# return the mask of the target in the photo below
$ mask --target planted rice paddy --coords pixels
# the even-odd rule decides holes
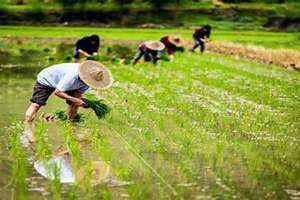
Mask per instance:
[[[100,92],[92,91],[97,96],[104,99],[111,111],[102,119],[98,119],[91,109],[80,109],[85,121],[78,123],[62,121],[44,122],[40,117],[36,125],[38,142],[30,148],[23,147],[19,137],[22,132],[22,125],[9,126],[13,121],[21,121],[30,97],[36,74],[41,63],[34,67],[37,62],[30,60],[23,66],[1,68],[0,76],[1,88],[4,92],[0,94],[1,113],[0,118],[0,169],[6,174],[0,177],[0,190],[4,198],[45,199],[98,199],[238,199],[278,199],[299,198],[300,184],[300,135],[300,75],[298,71],[293,71],[274,65],[269,65],[227,55],[207,52],[203,54],[185,52],[177,55],[173,62],[160,62],[159,67],[150,64],[126,65],[117,62],[105,61],[112,73],[115,81],[109,90]],[[74,183],[59,183],[61,165],[56,166],[53,180],[40,175],[33,166],[36,161],[46,161],[57,156],[57,149],[63,153],[63,158],[67,158],[74,173]],[[47,106],[42,111],[46,113],[53,113],[58,109],[65,109],[65,103],[52,95]],[[40,61],[50,64],[55,61],[64,62],[66,58],[57,56],[54,61]],[[103,168],[93,168],[102,162]],[[86,173],[81,175],[83,168]],[[92,174],[98,174],[96,179]]]

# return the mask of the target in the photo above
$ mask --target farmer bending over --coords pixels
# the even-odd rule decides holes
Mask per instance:
[[[168,55],[172,58],[176,51],[180,51],[182,52],[184,51],[183,44],[183,39],[179,36],[173,35],[169,35],[161,38],[160,40],[165,46],[166,51]]]
[[[139,45],[138,51],[134,59],[133,64],[135,65],[144,55],[144,58],[145,62],[149,62],[152,60],[154,64],[158,64],[157,63],[159,59],[159,55],[161,52],[165,47],[165,46],[162,42],[156,41],[146,41],[148,42],[144,42]]]
[[[193,35],[193,38],[195,42],[195,44],[192,49],[193,53],[197,47],[200,46],[200,50],[202,54],[203,53],[205,49],[205,45],[206,39],[208,39],[210,36],[211,30],[211,26],[209,25],[204,25],[204,26],[198,29],[196,29]]]
[[[91,35],[93,36],[88,36],[81,39],[77,41],[73,50],[73,57],[76,62],[83,56],[83,58],[87,58],[89,57],[96,56],[99,48],[100,46],[100,39],[98,35]]]
[[[44,69],[39,73],[37,77],[37,81],[33,89],[33,93],[32,97],[30,101],[32,102],[28,108],[25,115],[25,120],[26,130],[28,133],[28,137],[31,142],[35,142],[35,137],[33,131],[33,120],[40,108],[45,105],[50,95],[54,92],[55,95],[65,100],[68,105],[68,118],[72,121],[76,115],[79,107],[85,107],[87,106],[81,98],[83,93],[90,87],[96,89],[103,89],[108,87],[112,81],[109,71],[101,64],[97,62],[93,61],[86,61],[82,63],[66,63],[54,65]]]

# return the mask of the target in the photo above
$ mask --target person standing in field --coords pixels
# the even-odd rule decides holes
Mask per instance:
[[[28,134],[28,138],[30,142],[35,142],[35,138],[33,130],[33,121],[39,110],[43,106],[45,106],[48,99],[52,93],[61,98],[65,100],[68,105],[68,120],[73,121],[78,111],[79,107],[88,107],[85,103],[81,98],[83,93],[87,91],[89,87],[96,89],[103,89],[107,88],[111,85],[112,81],[111,75],[109,71],[106,67],[99,63],[94,61],[86,61],[82,63],[67,63],[57,64],[44,69],[38,74],[36,83],[33,89],[33,94],[31,99],[31,103],[27,110],[25,114],[25,121],[26,131]]]
[[[96,56],[100,47],[100,39],[98,35],[92,35],[83,38],[77,41],[73,50],[73,58],[75,62],[79,61],[81,57],[86,58],[93,57],[91,56]]]
[[[183,40],[180,36],[174,35],[168,35],[163,37],[159,40],[165,45],[165,49],[167,53],[171,58],[172,59],[174,54],[178,51],[182,52],[184,51],[183,44]]]
[[[161,52],[165,47],[165,46],[162,42],[158,41],[148,41],[141,43],[139,46],[138,51],[134,58],[133,62],[134,66],[144,55],[144,58],[145,62],[151,62],[151,59],[154,64],[158,64],[157,63],[159,59],[159,56]]]
[[[205,46],[206,40],[210,38],[211,30],[211,26],[209,25],[204,25],[203,27],[196,29],[193,35],[193,38],[195,42],[195,44],[192,49],[192,52],[194,52],[196,48],[200,46],[200,51],[202,54],[205,50]]]

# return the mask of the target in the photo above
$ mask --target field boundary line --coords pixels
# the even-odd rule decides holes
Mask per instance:
[[[128,143],[125,139],[120,133],[110,126],[108,124],[109,129],[117,135],[126,145],[131,152],[147,167],[152,171],[152,173],[156,175],[162,183],[166,185],[172,192],[174,196],[178,196],[178,194],[174,187],[165,180],[147,161],[142,157],[132,145]]]

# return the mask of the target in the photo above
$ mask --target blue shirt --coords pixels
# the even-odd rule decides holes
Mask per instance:
[[[37,78],[37,82],[45,86],[51,87],[63,92],[74,90],[78,90],[79,92],[83,93],[89,88],[79,77],[78,71],[79,63],[64,63],[60,64],[54,65],[44,69],[38,74]]]

